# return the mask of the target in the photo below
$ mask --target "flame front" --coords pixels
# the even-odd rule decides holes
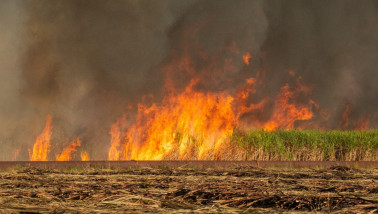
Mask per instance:
[[[40,135],[37,138],[34,144],[32,153],[30,155],[30,160],[33,161],[46,161],[48,160],[48,156],[50,145],[50,140],[52,133],[52,128],[51,121],[52,123],[52,118],[49,114],[46,119],[46,124],[44,129]]]
[[[108,160],[119,160],[121,156],[120,157],[120,152],[121,142],[123,139],[122,133],[124,132],[125,122],[125,117],[123,117],[114,124],[113,124],[109,133],[111,136],[111,146],[108,153]]]
[[[249,98],[256,93],[256,87],[263,81],[256,79],[262,75],[261,71],[254,77],[247,78],[243,86],[232,95],[230,91],[216,92],[203,92],[194,88],[204,79],[193,77],[182,92],[177,92],[171,78],[167,77],[166,87],[168,90],[161,103],[154,103],[150,105],[139,104],[135,123],[128,125],[126,115],[115,122],[110,130],[111,144],[108,154],[108,160],[161,160],[165,159],[186,160],[190,159],[201,160],[215,160],[222,159],[219,154],[224,152],[225,146],[233,132],[240,124],[240,118],[247,114],[261,114],[270,99],[263,99],[256,103],[251,103]],[[281,88],[280,92],[274,100],[272,114],[268,121],[252,120],[254,128],[263,129],[271,131],[281,128],[292,129],[297,120],[308,120],[313,117],[312,106],[315,101],[309,100],[307,104],[296,100],[299,95],[308,93],[309,89],[300,82],[300,78],[296,78],[296,86],[285,85]],[[192,62],[190,57],[185,57],[177,61],[178,69],[186,70],[191,74],[195,74],[191,66]],[[248,53],[243,56],[244,63],[249,66],[251,55]],[[225,60],[225,67],[230,70],[234,67],[231,60]],[[294,71],[288,71],[291,76],[295,76]],[[173,67],[169,67],[168,74],[173,71]]]
[[[138,109],[137,122],[133,125],[124,133],[121,132],[123,122],[118,121],[114,124],[110,133],[112,134],[112,143],[109,153],[109,160],[125,160],[129,159],[146,160],[159,160],[167,158],[176,159],[217,159],[219,148],[232,133],[237,121],[236,116],[232,110],[233,97],[220,93],[204,93],[193,90],[193,86],[197,83],[193,80],[184,91],[176,96],[172,96],[166,97],[161,105],[154,104],[149,107],[140,104]]]
[[[236,74],[232,57],[227,56],[221,65],[216,61],[217,57],[211,57],[200,51],[201,63],[195,67],[195,62],[188,53],[193,52],[188,49],[184,49],[184,55],[179,55],[170,63],[164,67],[166,76],[162,101],[148,104],[143,98],[143,102],[138,103],[135,114],[125,114],[112,125],[110,130],[111,142],[108,154],[108,160],[114,161],[121,160],[216,160],[225,159],[222,155],[227,153],[228,143],[235,129],[262,129],[266,131],[274,131],[278,129],[285,129],[319,127],[312,119],[318,115],[317,122],[326,123],[330,115],[313,100],[308,98],[311,90],[301,82],[301,77],[296,77],[295,71],[288,71],[289,75],[293,78],[294,84],[286,84],[276,90],[275,94],[260,92],[259,88],[264,90],[265,71],[250,72],[244,76],[243,83],[235,86],[233,81],[227,81],[228,75]],[[51,125],[52,117],[48,116],[46,122],[46,127],[36,141],[30,154],[30,160],[47,161],[49,151],[52,125]],[[368,117],[352,122],[349,117],[353,108],[348,104],[337,127],[344,129],[366,129],[370,127]],[[56,156],[56,161],[71,161],[73,156],[82,142],[78,139],[73,141]],[[243,55],[233,47],[231,53],[238,54],[238,63],[243,64],[244,73],[249,72],[255,66],[250,66],[252,56],[248,51]],[[176,74],[183,72],[188,78],[182,81],[184,87],[176,84]],[[87,151],[80,151],[80,157],[82,161],[90,160]],[[203,66],[203,62],[207,62],[208,66]],[[219,88],[213,85],[220,84]],[[226,77],[219,78],[222,74]]]
[[[77,140],[72,141],[68,146],[64,148],[62,152],[56,158],[57,161],[69,161],[73,158],[71,158],[71,154],[78,150],[75,148],[81,146],[81,141],[79,139],[75,139]]]
[[[110,133],[111,137],[111,146],[108,155],[110,160],[151,160],[174,159],[183,160],[187,159],[210,160],[220,159],[219,154],[225,143],[233,133],[234,129],[238,127],[240,116],[246,113],[252,113],[262,111],[267,100],[263,100],[259,103],[247,105],[247,98],[255,92],[256,79],[252,78],[247,78],[245,87],[238,92],[235,97],[225,93],[203,93],[193,89],[197,81],[192,80],[183,92],[175,96],[171,95],[167,96],[160,105],[155,103],[148,107],[139,103],[136,123],[127,128],[125,116],[120,119],[112,126]],[[273,112],[270,120],[263,124],[255,123],[255,127],[269,131],[273,131],[279,128],[290,129],[294,128],[294,123],[299,120],[308,120],[313,117],[312,104],[315,104],[311,99],[308,104],[300,104],[295,101],[298,94],[307,92],[308,88],[297,82],[296,87],[290,87],[288,84],[282,87],[274,102]]]

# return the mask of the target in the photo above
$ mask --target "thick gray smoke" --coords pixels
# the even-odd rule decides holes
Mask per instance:
[[[112,123],[125,112],[129,105],[134,105],[150,94],[158,101],[165,86],[167,72],[177,89],[193,77],[199,76],[208,81],[200,82],[199,88],[209,90],[235,91],[237,85],[250,75],[251,70],[247,70],[239,56],[248,51],[253,55],[252,71],[266,70],[266,86],[260,96],[274,96],[283,84],[292,80],[287,70],[294,70],[297,76],[313,88],[313,98],[324,108],[341,115],[346,103],[351,105],[351,118],[372,117],[370,127],[377,128],[378,66],[378,1],[250,1],[214,0],[208,1],[146,0],[102,1],[70,0],[62,1],[40,0],[19,1],[15,0],[2,0],[0,4],[0,78],[2,89],[0,93],[0,160],[12,160],[12,152],[17,148],[21,149],[18,160],[28,160],[28,150],[43,128],[45,116],[49,114],[53,116],[53,128],[52,150],[59,150],[70,141],[78,137],[83,141],[83,148],[88,151],[93,159],[106,159],[110,139],[108,133]],[[185,55],[190,55],[194,72],[171,66]],[[224,64],[218,65],[212,62],[223,62],[226,58],[232,60],[234,66],[228,69]],[[239,54],[229,55],[237,47]],[[337,128],[337,121],[328,128]],[[207,56],[215,56],[215,61]],[[221,69],[222,75],[217,74]]]

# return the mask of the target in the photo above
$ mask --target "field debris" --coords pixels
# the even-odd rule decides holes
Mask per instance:
[[[364,168],[359,169],[342,166],[338,166],[323,168],[269,168],[263,169],[255,167],[239,166],[224,168],[203,168],[187,166],[181,167],[159,167],[109,168],[83,168],[75,167],[60,169],[26,168],[12,168],[0,171],[0,208],[1,212],[20,213],[26,212],[43,213],[59,213],[68,212],[91,213],[114,213],[119,212],[126,213],[144,212],[173,213],[233,213],[254,212],[258,213],[287,212],[327,212],[378,213],[378,168]]]

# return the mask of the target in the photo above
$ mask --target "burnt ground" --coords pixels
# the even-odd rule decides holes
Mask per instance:
[[[139,167],[118,169],[90,168],[45,169],[16,167],[0,170],[0,213],[139,213],[143,212],[166,213],[240,213],[305,212],[378,213],[378,167],[373,167],[362,169],[350,168],[341,166],[326,168],[258,168],[246,166],[238,166],[223,168],[173,167],[161,166],[152,168],[145,168]]]

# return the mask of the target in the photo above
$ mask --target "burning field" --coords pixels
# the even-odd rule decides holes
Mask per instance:
[[[376,160],[377,154],[378,88],[377,63],[377,24],[376,1],[370,1],[360,4],[353,1],[335,1],[324,6],[321,1],[304,4],[300,1],[286,2],[244,1],[172,1],[152,2],[146,1],[88,2],[72,0],[57,3],[45,0],[19,1],[5,1],[1,2],[0,33],[3,42],[0,46],[0,66],[2,81],[0,121],[0,161],[133,160]],[[345,8],[341,14],[339,8]]]
[[[126,208],[130,212],[205,212],[209,213],[295,211],[377,212],[373,205],[377,203],[378,111],[378,3],[374,0],[356,1],[350,0],[318,1],[202,0],[145,0],[93,1],[77,0],[56,1],[46,0],[1,0],[0,5],[0,133],[0,166],[11,163],[13,167],[0,170],[0,208],[6,212],[60,212],[64,210],[71,212],[124,212]],[[321,168],[265,168],[259,165],[232,165],[215,167],[179,166],[163,166],[168,160],[173,161],[242,161],[294,161],[312,163],[319,160],[334,164]],[[151,167],[141,166],[116,168],[119,161],[161,161],[162,165]],[[108,166],[92,166],[97,161],[107,161]],[[58,163],[55,169],[42,164]],[[79,167],[73,163],[87,164],[92,167]],[[355,164],[340,167],[341,161]],[[367,163],[371,167],[365,168],[356,163]]]

